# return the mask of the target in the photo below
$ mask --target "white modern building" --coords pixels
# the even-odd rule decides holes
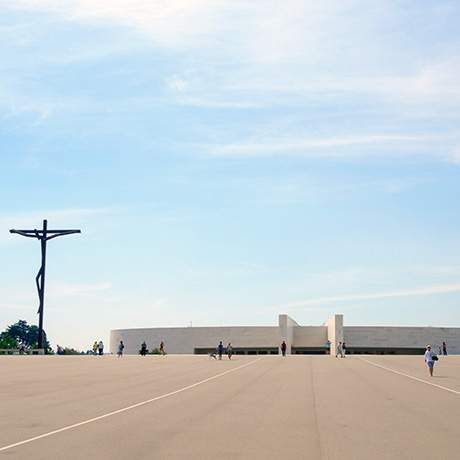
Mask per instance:
[[[126,354],[138,354],[141,344],[144,340],[150,350],[159,347],[160,342],[164,341],[166,352],[174,354],[204,354],[214,350],[221,340],[225,347],[230,341],[236,354],[278,354],[280,345],[285,340],[288,354],[326,354],[331,350],[335,350],[339,342],[345,342],[348,354],[422,354],[427,344],[431,344],[436,351],[444,340],[447,344],[449,354],[460,354],[460,328],[442,327],[343,326],[343,315],[337,314],[333,316],[321,326],[301,326],[286,314],[280,314],[277,326],[269,327],[250,326],[246,327],[202,327],[122,329],[112,330],[110,337],[110,352],[116,353],[119,342],[123,340]]]

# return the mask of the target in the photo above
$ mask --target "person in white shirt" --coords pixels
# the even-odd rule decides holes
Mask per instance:
[[[428,367],[430,376],[432,377],[433,375],[434,364],[433,353],[429,344],[426,348],[426,351],[424,357],[426,364]]]

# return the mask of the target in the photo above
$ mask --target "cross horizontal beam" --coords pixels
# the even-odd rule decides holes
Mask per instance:
[[[36,229],[32,230],[20,230],[12,229],[11,228],[10,233],[20,233],[18,232],[27,233],[31,233],[35,234],[37,233],[41,234],[45,231]],[[46,233],[54,234],[55,233],[66,233],[70,232],[75,233],[81,233],[81,230],[77,230],[73,229],[71,230],[46,230]]]
[[[57,237],[62,236],[73,234],[81,233],[81,230],[74,229],[70,230],[28,230],[22,230],[10,229],[10,233],[14,234],[18,234],[27,237],[33,238],[44,239],[49,240]]]

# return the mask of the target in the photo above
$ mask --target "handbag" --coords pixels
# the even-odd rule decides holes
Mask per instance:
[[[432,357],[433,362],[434,361],[438,361],[438,356],[434,355]]]

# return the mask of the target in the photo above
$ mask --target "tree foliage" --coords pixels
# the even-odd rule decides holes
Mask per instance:
[[[37,348],[38,344],[38,327],[35,325],[29,325],[25,320],[19,320],[18,322],[7,327],[5,331],[0,334],[0,348],[12,349],[17,348],[22,345],[26,348],[29,349]],[[44,347],[46,352],[50,351],[50,345],[44,331]]]
[[[18,344],[16,340],[8,335],[5,331],[0,334],[0,349],[16,349],[18,348]]]

